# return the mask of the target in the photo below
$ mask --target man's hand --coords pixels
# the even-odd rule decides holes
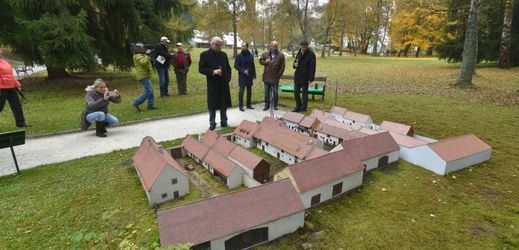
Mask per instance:
[[[308,81],[308,83],[310,86],[313,82],[314,81]]]
[[[270,57],[269,59],[268,57],[265,61],[265,63],[269,64],[271,61]]]
[[[217,75],[221,76],[222,74],[222,69],[215,69],[217,70],[213,70],[213,75]]]

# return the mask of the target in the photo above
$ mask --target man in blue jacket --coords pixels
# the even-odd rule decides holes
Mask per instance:
[[[165,97],[169,96],[168,90],[169,82],[169,69],[171,57],[172,57],[168,50],[167,46],[170,41],[166,36],[160,38],[160,42],[154,48],[152,57],[153,63],[157,70],[159,78],[160,97]]]
[[[237,55],[235,60],[234,67],[239,73],[239,107],[240,111],[244,112],[243,103],[243,94],[246,87],[247,92],[246,107],[249,109],[254,109],[251,105],[251,90],[253,83],[253,79],[256,79],[256,74],[254,60],[254,56],[248,49],[248,43],[244,41],[241,45],[241,52]]]
[[[294,94],[296,103],[296,107],[291,111],[296,112],[303,112],[307,111],[308,99],[308,89],[309,85],[313,83],[315,75],[316,67],[316,57],[313,51],[308,48],[308,42],[302,41],[300,44],[300,49],[297,54],[294,62],[293,67],[295,69],[294,80]],[[301,91],[302,93],[302,101],[301,98]]]

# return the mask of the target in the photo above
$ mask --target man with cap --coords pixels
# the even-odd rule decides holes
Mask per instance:
[[[314,80],[316,68],[316,57],[313,51],[308,48],[308,42],[302,41],[300,44],[300,49],[297,54],[294,61],[293,66],[295,70],[294,79],[294,94],[296,103],[296,107],[291,111],[296,112],[303,112],[307,111],[308,99],[308,87]],[[302,100],[301,97],[301,91],[302,93]]]
[[[163,36],[160,41],[154,48],[152,59],[153,63],[157,70],[159,78],[160,93],[160,97],[165,97],[169,96],[168,90],[169,82],[169,70],[171,55],[168,51],[167,45],[171,42],[167,37]]]
[[[176,45],[177,51],[173,54],[172,58],[172,62],[174,69],[176,77],[177,84],[178,90],[179,95],[187,95],[187,89],[186,85],[187,79],[187,75],[190,66],[192,62],[189,52],[183,50],[183,44],[179,42]]]

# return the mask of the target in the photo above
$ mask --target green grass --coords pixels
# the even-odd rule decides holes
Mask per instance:
[[[365,179],[363,186],[354,192],[309,210],[307,221],[314,225],[282,239],[261,247],[261,249],[300,249],[302,243],[311,243],[315,249],[359,248],[364,249],[379,248],[474,249],[519,249],[519,146],[518,142],[519,112],[516,92],[519,87],[518,68],[506,71],[486,67],[478,69],[474,88],[462,88],[450,85],[456,74],[457,68],[432,59],[396,59],[357,57],[335,58],[319,60],[319,71],[341,80],[342,89],[336,104],[355,111],[370,114],[376,122],[389,120],[413,125],[417,133],[440,139],[472,132],[493,147],[492,159],[488,162],[442,177],[402,161],[381,170],[371,172]],[[134,150],[127,150],[23,171],[21,175],[0,178],[0,248],[28,249],[39,248],[116,248],[120,242],[126,239],[144,248],[154,247],[158,241],[156,218],[133,170],[121,166],[128,164]],[[187,97],[188,103],[176,102],[177,96],[162,102],[172,110],[162,109],[155,113],[132,114],[130,109],[122,104],[117,112],[127,112],[127,120],[177,113],[189,107],[194,111],[205,105],[204,90]],[[33,127],[32,134],[64,130],[73,127],[66,116],[55,118],[56,112],[47,120],[53,122],[40,129]],[[310,108],[328,110],[334,104],[329,94],[325,101],[310,102]],[[60,88],[49,83],[45,90],[50,99],[56,101]],[[11,126],[3,117],[12,115],[8,112],[1,112],[0,129]],[[281,104],[291,106],[293,101],[288,94],[281,94]],[[66,104],[61,114],[80,112],[82,104],[73,112],[68,112]],[[83,93],[80,86],[76,97],[80,99]],[[63,102],[74,98],[63,94]],[[255,93],[255,99],[260,97],[260,88]],[[52,103],[42,97],[41,103]],[[164,143],[170,146],[177,143]],[[141,90],[136,87],[135,94]]]
[[[280,160],[261,150],[257,148],[250,148],[249,150],[263,159],[268,163],[270,164],[270,170],[269,177],[273,180],[273,176],[278,173],[282,170],[287,166],[287,164]]]

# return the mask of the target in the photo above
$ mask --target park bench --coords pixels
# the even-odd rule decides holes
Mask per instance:
[[[25,130],[19,130],[15,131],[12,131],[8,132],[0,133],[0,149],[6,148],[10,148],[15,165],[18,174],[20,174],[20,172],[18,164],[13,147],[16,146],[25,144],[25,140],[26,136]]]
[[[16,65],[15,70],[18,78],[21,72],[22,73],[26,73],[24,74],[28,75],[28,71],[32,71],[30,72],[34,73],[33,67],[31,66],[23,65],[19,65],[21,66],[17,66]]]
[[[315,95],[321,95],[323,101],[325,94],[327,81],[327,77],[325,76],[323,77],[314,77],[314,83],[316,83],[312,86],[309,86],[308,90],[308,94],[312,96],[312,100],[314,100]],[[281,83],[280,81],[279,89],[283,92],[294,92],[294,78],[293,76],[283,75],[281,78]],[[286,82],[285,81],[283,85],[283,80],[287,81]]]

